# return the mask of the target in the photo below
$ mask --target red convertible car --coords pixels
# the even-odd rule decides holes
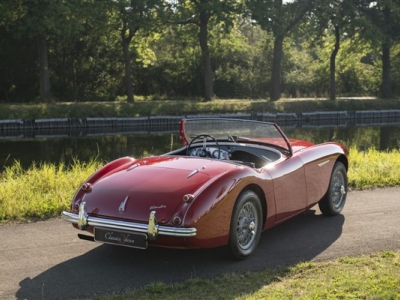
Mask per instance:
[[[184,147],[162,155],[142,158],[124,157],[108,163],[84,182],[73,198],[70,211],[62,211],[62,218],[88,234],[77,234],[80,238],[99,242],[144,249],[150,246],[181,248],[209,248],[227,245],[234,258],[243,259],[253,253],[259,241],[261,232],[309,209],[317,204],[324,215],[333,216],[340,213],[346,201],[347,185],[348,151],[345,146],[332,142],[315,145],[309,142],[287,138],[277,124],[265,122],[218,118],[182,119],[180,126],[180,135]]]

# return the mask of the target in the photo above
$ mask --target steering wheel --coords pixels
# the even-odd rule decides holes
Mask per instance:
[[[218,150],[218,159],[220,159],[221,152],[220,147],[217,141],[213,136],[206,134],[202,134],[193,138],[187,147],[187,156],[189,156],[189,151],[193,143],[197,140],[203,138],[203,145],[202,149],[199,154],[200,157],[211,158],[212,158],[212,154],[206,150],[206,147],[207,139],[210,139],[215,142]]]

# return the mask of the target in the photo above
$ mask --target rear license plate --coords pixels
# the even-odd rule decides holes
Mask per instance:
[[[142,249],[146,249],[148,245],[147,240],[147,235],[143,233],[137,233],[127,232],[109,229],[99,228],[94,228],[94,237],[95,241],[111,244],[130,247],[138,248]]]

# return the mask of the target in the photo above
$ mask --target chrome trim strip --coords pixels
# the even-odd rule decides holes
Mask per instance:
[[[110,228],[126,231],[138,232],[145,233],[149,233],[149,228],[148,224],[144,224],[124,221],[112,220],[101,218],[87,216],[86,221],[87,226]],[[163,226],[158,225],[158,235],[163,236],[184,237],[192,237],[196,236],[196,228],[183,228]],[[65,211],[61,212],[61,218],[66,221],[75,224],[79,224],[79,215]]]
[[[199,169],[196,169],[194,170],[188,174],[187,178],[189,178],[193,176],[194,175],[199,172]]]
[[[328,161],[325,161],[321,163],[318,164],[319,167],[321,167],[330,162],[330,160],[326,160]]]
[[[127,171],[129,171],[141,165],[137,163],[133,165],[126,170]]]

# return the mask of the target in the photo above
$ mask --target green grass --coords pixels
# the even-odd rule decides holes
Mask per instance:
[[[242,299],[250,300],[261,299],[281,300],[292,299],[310,300],[315,299],[363,299],[368,300],[377,299],[388,300],[400,299],[400,250],[395,251],[386,251],[375,254],[356,257],[344,257],[330,262],[304,262],[284,269],[267,269],[262,271],[239,274],[230,274],[214,279],[201,279],[197,278],[188,280],[182,283],[168,285],[161,282],[154,282],[142,289],[134,290],[122,295],[110,295],[92,298],[100,300],[151,299]]]
[[[335,101],[316,99],[284,99],[274,102],[263,100],[225,100],[217,99],[209,102],[205,102],[194,100],[176,100],[138,101],[132,104],[118,101],[114,102],[57,103],[51,104],[0,104],[0,120],[13,119],[33,119],[56,118],[75,118],[98,117],[129,117],[150,116],[171,115],[204,114],[240,113],[251,112],[295,112],[318,111],[343,111],[366,110],[400,109],[400,99],[361,99],[340,99]]]
[[[38,165],[34,164],[27,170],[23,169],[19,162],[15,162],[11,167],[6,167],[0,174],[0,222],[20,221],[46,219],[60,215],[61,211],[67,209],[75,192],[82,182],[92,173],[101,166],[100,162],[94,161],[87,163],[83,163],[76,161],[71,167],[67,167],[62,163],[58,165],[43,163]]]
[[[374,149],[370,149],[364,152],[357,150],[354,146],[350,150],[350,157],[349,155],[350,165],[348,174],[349,180],[349,188],[359,189],[378,188],[400,185],[400,150],[382,151],[378,151]]]

